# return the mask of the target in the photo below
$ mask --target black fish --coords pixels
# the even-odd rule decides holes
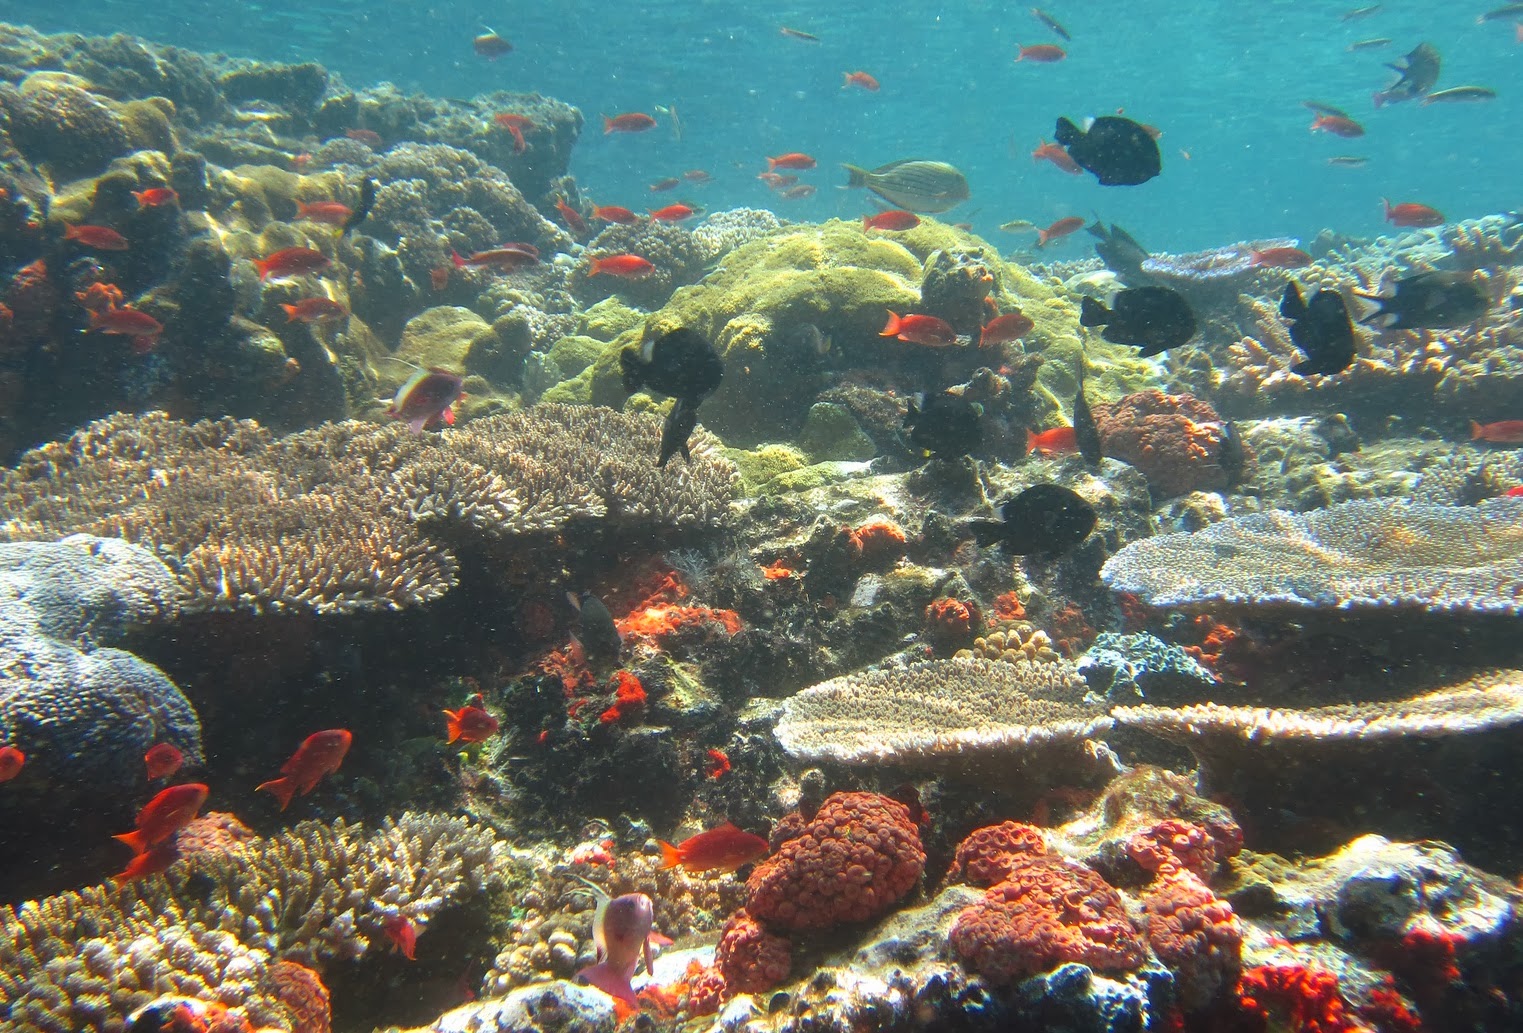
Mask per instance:
[[[610,612],[600,598],[588,590],[577,596],[568,592],[568,598],[579,613],[579,634],[577,638],[589,658],[605,659],[617,659],[624,643]]]
[[[909,440],[916,448],[940,458],[950,458],[966,455],[978,448],[982,441],[981,407],[958,396],[945,393],[924,395],[919,409],[912,399],[902,425],[909,432]]]
[[[1318,290],[1307,304],[1296,282],[1287,283],[1280,307],[1281,318],[1291,321],[1289,332],[1292,342],[1307,356],[1306,360],[1291,367],[1291,372],[1299,376],[1336,374],[1348,369],[1353,363],[1355,355],[1355,339],[1353,325],[1341,293],[1326,289]]]
[[[1378,303],[1379,309],[1359,321],[1365,324],[1378,323],[1382,329],[1438,329],[1464,326],[1480,318],[1489,307],[1488,300],[1471,274],[1462,272],[1426,272],[1409,277],[1396,283],[1392,294],[1374,296],[1355,293],[1357,297]]]
[[[1074,491],[1056,484],[1044,483],[1032,487],[1001,503],[1001,520],[971,520],[967,526],[980,546],[1000,544],[1006,552],[1016,555],[1061,555],[1079,544],[1094,530],[1097,520],[1094,508]]]
[[[1234,422],[1229,420],[1221,424],[1221,441],[1217,459],[1219,465],[1227,479],[1227,487],[1231,488],[1241,483],[1246,465],[1246,455],[1240,434]]]
[[[1115,296],[1110,309],[1087,295],[1082,299],[1080,324],[1087,327],[1104,325],[1103,338],[1112,343],[1138,347],[1142,357],[1155,355],[1189,341],[1196,331],[1196,320],[1183,296],[1169,288],[1154,286],[1126,288]]]
[[[664,468],[667,461],[680,451],[686,461],[691,463],[691,458],[688,441],[698,422],[698,402],[677,398],[663,423],[658,464],[658,468]]]
[[[1141,269],[1141,265],[1149,256],[1148,252],[1126,231],[1114,223],[1107,229],[1103,222],[1098,220],[1087,228],[1088,232],[1099,240],[1094,249],[1108,269],[1115,273],[1124,284],[1134,286],[1151,282],[1149,277]]]
[[[1399,74],[1399,78],[1388,88],[1372,95],[1376,108],[1388,103],[1397,103],[1418,98],[1429,92],[1436,83],[1440,75],[1441,59],[1438,51],[1432,44],[1423,42],[1396,63],[1391,63],[1386,66]]]
[[[709,341],[696,332],[686,328],[678,328],[644,344],[640,349],[626,349],[620,353],[621,378],[625,392],[632,393],[645,388],[695,404],[718,388],[723,373],[723,362]]]
[[[375,179],[367,176],[362,182],[359,202],[344,221],[341,228],[341,235],[347,233],[364,221],[374,206],[378,187]]]
[[[1077,448],[1084,462],[1091,467],[1098,467],[1103,457],[1101,440],[1097,424],[1087,403],[1084,390],[1084,375],[1082,365],[1079,371],[1079,381],[1073,406],[1073,426]]]
[[[1077,164],[1094,174],[1101,185],[1137,185],[1156,177],[1161,172],[1161,155],[1156,141],[1138,122],[1119,116],[1102,116],[1082,130],[1067,118],[1060,117],[1056,123],[1055,137]]]
[[[1039,8],[1033,7],[1031,11],[1032,15],[1062,39],[1066,41],[1071,41],[1072,37],[1066,29],[1051,15]]]

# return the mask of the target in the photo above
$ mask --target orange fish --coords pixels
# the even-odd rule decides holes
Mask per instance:
[[[344,133],[347,138],[364,144],[372,148],[380,147],[383,143],[383,139],[376,131],[366,128],[350,128]]]
[[[1047,228],[1038,230],[1037,248],[1043,248],[1050,242],[1068,236],[1084,226],[1084,218],[1074,216],[1064,218],[1056,221]]]
[[[1030,61],[1037,63],[1051,63],[1064,60],[1067,55],[1065,50],[1058,46],[1050,44],[1037,44],[1026,46],[1018,46],[1015,62]]]
[[[89,320],[90,329],[103,333],[124,335],[136,338],[156,338],[164,329],[161,323],[148,314],[129,307],[118,307],[91,312]]]
[[[1067,173],[1077,175],[1082,173],[1082,169],[1060,144],[1048,142],[1044,139],[1039,142],[1039,147],[1032,152],[1033,161],[1039,161],[1046,160]]]
[[[677,203],[647,214],[652,221],[667,222],[679,222],[692,217],[696,214],[695,210],[685,204]]]
[[[167,205],[178,201],[178,193],[171,188],[165,186],[148,188],[142,191],[133,191],[133,195],[136,199],[140,208],[152,208]]]
[[[1523,485],[1517,485],[1507,490],[1505,496],[1511,498],[1523,497]],[[1520,32],[1520,42],[1523,42],[1523,32]]]
[[[327,269],[332,261],[320,252],[313,249],[301,247],[292,247],[279,250],[263,259],[253,261],[262,279],[278,279],[318,272]]]
[[[863,218],[863,228],[864,232],[870,229],[897,231],[909,230],[921,224],[918,216],[911,212],[899,210],[888,210]]]
[[[117,232],[107,227],[88,225],[68,225],[65,229],[64,239],[77,242],[83,246],[98,250],[117,251],[127,250],[129,246],[127,239]]]
[[[742,831],[729,821],[721,826],[698,834],[675,846],[665,841],[659,841],[662,857],[661,870],[680,866],[693,873],[711,870],[731,872],[742,866],[765,856],[770,851],[767,839]]]
[[[119,885],[124,885],[137,879],[163,871],[180,857],[176,839],[170,838],[134,856],[123,871],[113,875],[112,879]]]
[[[1328,114],[1318,114],[1310,126],[1310,131],[1315,132],[1322,131],[1344,138],[1356,138],[1365,135],[1365,131],[1361,125],[1352,119],[1346,117]]]
[[[1312,258],[1308,253],[1300,249],[1291,247],[1273,247],[1253,252],[1251,265],[1259,267],[1274,268],[1299,268],[1311,264]]]
[[[353,213],[349,207],[337,201],[318,201],[309,203],[298,202],[296,220],[306,220],[331,225],[343,225]]]
[[[530,244],[521,246],[508,246],[475,253],[468,257],[464,257],[452,251],[450,260],[456,269],[475,268],[490,268],[505,272],[510,272],[538,263],[538,252]]]
[[[304,152],[292,156],[291,163],[294,169],[299,172],[303,171],[310,163],[312,159],[311,154]]]
[[[653,263],[641,256],[633,254],[620,254],[611,256],[592,259],[588,272],[588,277],[607,275],[631,279],[640,279],[652,274],[656,268]]]
[[[349,311],[344,305],[325,297],[310,297],[293,304],[283,304],[279,306],[287,313],[287,322],[318,323],[334,321],[349,316]]]
[[[671,190],[680,185],[681,180],[675,177],[667,177],[651,183],[648,187],[649,192],[663,192]]]
[[[816,168],[817,164],[816,159],[807,154],[799,152],[791,152],[775,157],[767,157],[768,171],[774,171],[779,168],[794,170],[807,170]]]
[[[1026,452],[1037,451],[1044,455],[1077,451],[1076,433],[1074,427],[1058,427],[1039,434],[1028,430]]]
[[[858,86],[872,92],[877,92],[881,88],[878,80],[870,74],[864,71],[857,71],[844,74],[843,89],[853,86]]]
[[[183,755],[175,746],[166,742],[160,742],[151,747],[144,756],[148,781],[153,781],[170,776],[179,770],[183,762]]]
[[[16,777],[25,765],[26,757],[24,753],[15,747],[9,745],[0,748],[0,783],[6,782]]]
[[[955,344],[956,336],[954,329],[944,321],[931,315],[913,314],[902,316],[890,310],[886,326],[879,332],[882,337],[895,337],[902,341],[936,347],[943,347]]]
[[[402,956],[410,961],[415,959],[415,951],[417,935],[416,928],[409,917],[398,915],[385,920],[382,925],[382,929]]]
[[[280,770],[282,777],[259,784],[255,791],[268,790],[279,800],[283,812],[293,797],[309,793],[323,777],[338,770],[352,743],[352,733],[345,729],[331,729],[314,733],[305,739]]]
[[[810,184],[797,184],[782,191],[780,196],[784,199],[789,200],[793,200],[804,199],[813,196],[816,192],[816,187]]]
[[[513,48],[512,44],[493,30],[489,30],[473,38],[473,49],[477,55],[490,60],[495,60],[499,57],[511,52]]]
[[[1445,218],[1441,212],[1429,206],[1411,202],[1400,203],[1393,206],[1387,199],[1382,198],[1385,220],[1401,227],[1434,227],[1444,224]]]
[[[623,133],[632,133],[643,132],[655,127],[657,123],[655,119],[648,114],[637,112],[623,114],[613,117],[603,116],[605,136],[616,132]]]
[[[589,230],[579,211],[566,204],[563,199],[557,198],[555,206],[568,228],[578,235],[586,234]]]
[[[979,343],[980,348],[987,347],[1019,339],[1034,328],[1034,320],[1018,311],[1001,315],[992,320],[982,328]]]
[[[209,790],[205,784],[189,783],[169,787],[161,791],[138,812],[134,831],[112,837],[141,854],[170,839],[182,828],[196,817],[199,810],[206,800]]]
[[[1470,427],[1471,440],[1481,440],[1492,443],[1505,444],[1523,444],[1523,420],[1506,420],[1483,424],[1471,420]]]
[[[641,217],[629,209],[617,206],[603,206],[593,205],[592,212],[593,218],[603,221],[624,225],[633,225],[642,221]]]
[[[458,740],[467,743],[481,743],[497,732],[500,726],[499,720],[482,707],[482,698],[479,694],[472,697],[468,704],[455,711],[443,710],[448,719],[447,732],[447,743],[453,743]]]
[[[524,132],[535,128],[533,121],[527,116],[511,113],[500,113],[494,117],[494,123],[499,126],[508,130],[514,140],[514,153],[523,153],[527,148]]]

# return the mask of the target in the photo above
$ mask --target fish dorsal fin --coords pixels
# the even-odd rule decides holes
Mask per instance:
[[[596,903],[592,926],[597,962],[603,962],[608,956],[605,928],[606,909],[612,897],[605,889],[579,876],[573,875],[571,877],[587,886],[593,893]]]

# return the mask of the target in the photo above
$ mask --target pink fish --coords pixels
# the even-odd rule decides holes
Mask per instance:
[[[600,892],[593,922],[593,933],[598,962],[579,972],[578,976],[589,984],[619,1000],[634,1004],[636,999],[631,980],[643,955],[647,972],[651,971],[651,944],[653,917],[653,900],[643,893],[627,894],[610,900]]]
[[[446,370],[433,368],[419,370],[399,388],[386,415],[407,423],[414,433],[433,428],[441,421],[448,425],[454,422],[453,404],[462,396],[463,377]]]

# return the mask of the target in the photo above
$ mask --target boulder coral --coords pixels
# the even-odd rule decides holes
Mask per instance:
[[[721,932],[715,956],[715,965],[724,981],[725,993],[730,996],[740,993],[760,993],[775,988],[787,979],[791,965],[791,944],[788,939],[769,930],[742,908],[729,918]]]
[[[1220,461],[1224,438],[1224,420],[1208,403],[1188,394],[1169,395],[1157,390],[1149,390],[1127,395],[1115,403],[1095,402],[1092,407],[1105,455],[1129,463],[1145,475],[1155,502],[1191,492],[1222,490],[1229,487],[1229,478]]]

